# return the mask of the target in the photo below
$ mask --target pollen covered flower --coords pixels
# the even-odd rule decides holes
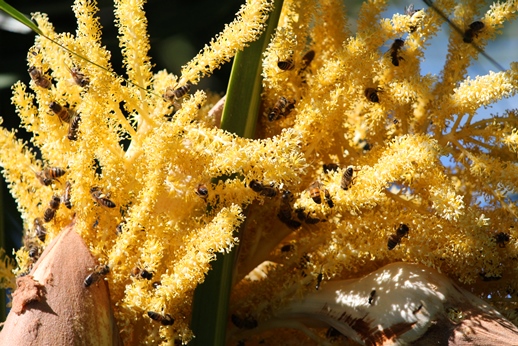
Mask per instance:
[[[343,280],[361,277],[393,262],[415,262],[431,267],[479,293],[518,289],[515,260],[518,255],[517,206],[513,193],[518,192],[517,149],[518,120],[514,110],[485,119],[475,118],[477,110],[516,93],[518,66],[469,79],[465,70],[480,52],[452,29],[445,66],[439,77],[421,71],[428,40],[440,30],[443,18],[430,8],[382,18],[387,1],[367,1],[361,6],[356,33],[350,32],[341,0],[284,1],[279,25],[262,58],[262,104],[256,139],[245,139],[215,127],[208,111],[217,100],[205,91],[188,90],[260,36],[273,1],[248,0],[231,23],[176,75],[152,69],[143,2],[115,1],[115,13],[128,80],[114,74],[109,62],[110,54],[102,46],[96,5],[90,1],[77,0],[73,8],[79,23],[77,34],[57,34],[45,14],[34,15],[42,31],[69,51],[40,36],[28,55],[29,64],[53,82],[48,89],[35,79],[28,86],[18,81],[13,87],[13,103],[38,152],[30,150],[8,130],[0,131],[0,165],[18,204],[28,234],[25,246],[17,252],[16,276],[28,271],[36,258],[34,248],[45,248],[71,220],[100,265],[110,267],[105,279],[109,285],[115,316],[125,344],[170,344],[177,340],[187,342],[194,337],[189,326],[194,289],[203,281],[218,253],[226,253],[239,245],[229,309],[230,340],[275,341],[296,338],[306,344],[334,342],[329,327],[364,344],[368,338],[357,333],[354,319],[321,317],[333,287],[348,287]],[[484,15],[473,2],[438,1],[436,5],[464,29],[479,15],[485,26],[472,40],[482,49],[507,20],[514,19],[518,7],[513,0],[493,5]],[[352,298],[367,304],[374,288],[362,288],[341,298],[344,305]],[[431,324],[420,320],[416,327],[408,316],[400,316],[414,339]],[[417,292],[398,314],[420,312]],[[391,288],[390,276],[407,274],[392,267],[381,281]],[[375,300],[392,299],[388,292],[376,289]],[[449,316],[446,305],[436,316]],[[270,328],[287,328],[272,334]],[[62,203],[55,207],[56,195]]]

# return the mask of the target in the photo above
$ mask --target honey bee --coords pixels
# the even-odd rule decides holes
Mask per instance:
[[[472,43],[474,38],[476,38],[485,26],[483,22],[479,21],[475,21],[470,24],[468,29],[464,32],[463,37],[463,41],[466,43]]]
[[[208,195],[208,190],[205,184],[199,183],[195,191],[196,194],[201,198],[205,200],[207,199]]]
[[[72,207],[71,202],[70,198],[71,200],[70,192],[71,194],[71,184],[68,180],[65,185],[65,188],[63,196],[63,202],[65,206],[69,209],[73,208]]]
[[[293,194],[288,190],[284,190],[281,197],[280,208],[278,215],[277,215],[281,222],[285,223],[289,227],[294,229],[300,227],[301,223],[297,221],[292,219],[292,208],[291,204],[293,200]]]
[[[410,6],[405,7],[405,14],[413,19],[414,15],[422,10],[420,9],[414,9],[414,5],[412,4],[408,5]],[[414,24],[410,24],[409,27],[409,32],[412,33],[416,31],[417,27],[418,26]]]
[[[161,283],[160,281],[156,281],[152,283],[152,287],[155,289],[157,289],[160,285],[161,287]]]
[[[334,203],[328,190],[326,189],[324,189],[324,197],[326,202],[330,209],[334,207]]]
[[[320,272],[317,277],[317,282],[315,288],[317,290],[319,290],[321,282],[322,282],[323,278],[322,268],[321,268]]]
[[[153,273],[148,271],[144,269],[142,269],[136,266],[131,271],[131,276],[135,277],[138,279],[142,279],[151,280],[153,277]]]
[[[72,117],[73,112],[67,107],[66,106],[62,106],[58,103],[53,101],[49,104],[49,108],[51,109],[53,113],[57,115],[60,120],[64,122],[69,123]]]
[[[368,301],[369,305],[372,305],[373,303],[376,292],[376,290],[372,290],[369,297]]]
[[[319,222],[321,221],[319,220],[321,219],[317,218],[310,217],[309,213],[306,213],[304,209],[302,208],[297,208],[295,211],[296,214],[298,219],[305,222],[307,224],[315,224]]]
[[[97,282],[104,276],[109,273],[110,269],[108,265],[104,265],[102,266],[97,266],[92,273],[91,273],[85,278],[84,283],[84,287],[88,287]]]
[[[54,209],[54,210],[58,209],[61,202],[61,200],[59,196],[53,195],[49,203],[50,208]]]
[[[404,44],[404,40],[400,39],[396,39],[392,45],[390,49],[390,54],[393,66],[399,66],[399,61],[404,59],[398,55],[399,50],[400,51]],[[373,101],[371,98],[371,101],[375,102],[379,102],[377,101]]]
[[[380,92],[382,90],[378,88],[377,89],[371,88],[366,88],[364,93],[367,99],[372,102],[377,103],[379,103],[379,99],[378,92]]]
[[[56,211],[56,210],[51,208],[47,208],[44,213],[43,220],[44,218],[44,222],[48,223],[49,222],[54,218]]]
[[[42,185],[49,186],[55,180],[59,181],[60,180],[56,179],[62,176],[67,172],[63,169],[58,167],[49,167],[44,169],[44,170],[40,172],[35,172],[36,176],[41,183]]]
[[[115,208],[116,204],[109,199],[110,195],[109,194],[105,195],[100,189],[99,187],[92,187],[90,190],[91,195],[94,200],[95,201],[100,204],[106,207],[111,208]]]
[[[294,246],[293,244],[285,244],[287,245],[282,246],[280,250],[280,251],[284,253],[293,251],[295,247]]]
[[[321,204],[322,201],[321,196],[321,192],[320,190],[321,184],[319,181],[315,181],[311,183],[309,187],[309,193],[314,202],[318,204]]]
[[[168,314],[163,315],[159,313],[151,311],[148,311],[147,313],[149,318],[150,318],[155,321],[159,322],[163,325],[166,326],[175,324],[174,323],[174,319]]]
[[[507,242],[508,243],[510,240],[510,236],[509,234],[502,232],[500,232],[496,234],[495,237],[496,242],[500,248],[505,248]]]
[[[243,318],[238,316],[234,314],[231,315],[231,320],[234,325],[240,329],[253,329],[257,327],[258,325],[257,321],[251,316],[249,315]]]
[[[338,164],[332,163],[328,163],[330,164],[323,164],[323,171],[326,175],[327,174],[331,172],[335,172],[337,171],[339,167]]]
[[[69,72],[70,72],[75,83],[83,88],[87,86],[90,82],[89,78],[77,67],[71,67],[73,68],[69,68]]]
[[[274,188],[274,184],[272,183],[269,187],[264,185],[256,180],[252,180],[249,184],[249,187],[254,191],[261,194],[261,195],[272,198],[276,196],[277,192]]]
[[[275,104],[268,115],[269,122],[270,121],[272,121],[277,120],[288,115],[292,110],[293,109],[295,104],[295,100],[290,101],[284,97],[280,97],[278,101]]]
[[[354,174],[354,170],[353,166],[348,166],[344,171],[342,176],[341,183],[341,188],[344,190],[348,190],[353,184],[354,186],[355,179]]]
[[[401,223],[396,230],[396,233],[389,236],[387,246],[388,244],[388,250],[392,250],[393,249],[400,243],[402,238],[407,236],[409,231],[408,225]]]
[[[281,61],[280,58],[277,63],[278,68],[284,71],[286,71],[294,69],[295,65],[292,58],[290,58]]]
[[[28,70],[29,75],[36,85],[42,88],[46,89],[50,89],[51,85],[52,85],[51,80],[40,70],[42,69],[37,68],[34,66],[30,66]]]
[[[313,50],[309,50],[309,51],[305,53],[305,54],[302,58],[302,64],[301,71],[303,71],[310,65],[313,60],[315,56],[315,51]]]
[[[34,229],[36,236],[41,242],[45,242],[46,236],[47,231],[46,230],[42,223],[40,218],[35,218],[33,222]]]
[[[168,101],[171,101],[175,99],[179,99],[186,95],[190,91],[191,85],[192,84],[188,83],[175,89],[171,87],[167,87],[165,92],[162,97]]]
[[[123,221],[119,223],[116,227],[116,234],[119,235],[123,233],[123,225],[125,222]]]
[[[33,238],[26,236],[24,238],[24,246],[27,251],[29,256],[33,262],[37,261],[41,253],[41,248]]]
[[[69,130],[67,136],[67,137],[70,141],[74,141],[77,140],[78,129],[81,118],[79,113],[72,116],[72,118],[69,125]]]

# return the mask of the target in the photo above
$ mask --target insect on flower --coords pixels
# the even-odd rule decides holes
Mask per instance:
[[[332,163],[328,163],[330,164],[323,164],[323,171],[326,175],[327,174],[331,172],[335,172],[337,171],[339,167],[338,164]]]
[[[116,204],[109,199],[111,195],[107,194],[105,195],[100,189],[99,187],[92,187],[90,190],[91,195],[94,200],[95,201],[100,204],[106,207],[111,208],[115,208]]]
[[[309,187],[309,193],[314,202],[318,204],[321,204],[322,200],[321,195],[321,189],[320,191],[321,184],[319,181],[315,181],[311,183]]]
[[[366,88],[364,93],[367,99],[372,102],[377,103],[379,103],[380,100],[379,99],[378,92],[382,92],[380,88],[373,89],[375,88]]]
[[[63,202],[65,206],[69,209],[73,208],[72,207],[71,202],[70,198],[71,200],[70,192],[71,194],[71,184],[68,180],[65,185],[65,188],[63,196]]]
[[[269,122],[270,121],[274,121],[286,116],[293,110],[295,104],[295,100],[290,101],[284,97],[280,97],[278,101],[276,102],[274,106],[270,111],[268,115]]]
[[[277,191],[278,190],[274,189],[274,185],[272,182],[269,187],[264,185],[256,180],[252,180],[249,184],[249,187],[254,191],[264,196],[272,198],[276,196],[277,195]]]
[[[88,287],[97,282],[104,276],[109,273],[110,269],[108,265],[104,265],[102,266],[97,266],[92,273],[91,273],[85,278],[84,283],[84,287]]]
[[[205,200],[207,199],[208,195],[208,190],[206,185],[202,183],[199,183],[195,191],[196,194],[201,198]]]
[[[72,117],[73,113],[68,107],[61,105],[57,102],[52,101],[49,105],[50,110],[51,109],[53,113],[57,115],[60,120],[64,122],[69,123]]]
[[[288,190],[284,190],[281,197],[280,208],[278,215],[277,215],[281,222],[285,223],[289,227],[294,229],[300,227],[301,223],[297,221],[292,219],[292,208],[291,204],[293,200],[293,194]]]
[[[411,20],[412,24],[409,25],[409,32],[412,33],[416,31],[417,27],[416,22],[412,19],[414,19],[414,15],[421,11],[421,9],[414,9],[414,5],[412,4],[411,4],[406,7],[405,8],[405,15],[409,16]]]
[[[306,54],[302,57],[302,61],[301,72],[305,70],[311,63],[313,60],[315,56],[315,51],[313,50],[309,50],[309,51],[305,53]]]
[[[69,70],[75,83],[80,86],[82,87],[86,87],[90,82],[89,78],[77,67],[71,67],[73,68],[69,68]]]
[[[166,326],[175,324],[174,323],[174,319],[168,314],[163,315],[159,313],[151,311],[148,311],[147,313],[148,317],[155,321],[159,322],[163,325]]]
[[[131,270],[131,276],[135,277],[138,279],[142,279],[151,280],[153,277],[153,273],[148,271],[144,269],[142,269],[137,266]]]
[[[407,225],[402,223],[401,223],[396,230],[396,233],[389,236],[387,246],[388,244],[388,250],[392,250],[393,249],[400,243],[402,238],[408,236],[409,229]]]
[[[289,58],[285,60],[281,60],[279,59],[277,63],[278,68],[284,71],[286,71],[294,69],[295,66],[292,58]]]
[[[36,85],[42,88],[46,89],[50,89],[51,85],[52,85],[51,80],[40,70],[42,69],[37,68],[34,66],[30,66],[28,70],[29,75]]]
[[[506,233],[502,232],[500,232],[495,235],[495,240],[499,247],[501,248],[505,248],[507,242],[508,243],[510,240],[510,235]]]
[[[469,25],[469,27],[464,33],[463,37],[463,41],[466,43],[472,43],[474,38],[476,38],[485,26],[483,22],[479,21],[475,21]]]
[[[42,223],[40,218],[35,218],[33,222],[34,230],[36,237],[42,242],[44,242],[46,237],[47,232],[45,228]]]
[[[191,86],[190,82],[184,85],[176,88],[176,89],[171,88],[173,87],[167,87],[165,92],[162,97],[168,101],[171,101],[175,99],[179,99],[189,93]]]
[[[58,178],[62,176],[67,172],[63,169],[58,167],[48,167],[43,170],[43,171],[35,173],[38,179],[43,185],[48,186],[55,180],[60,181],[56,178]]]
[[[354,174],[354,170],[353,166],[348,166],[344,171],[342,176],[341,183],[341,188],[344,190],[348,190],[353,184],[354,186],[355,179]]]
[[[81,119],[79,112],[78,114],[73,115],[69,125],[69,130],[67,136],[67,137],[70,141],[74,141],[77,140],[77,136],[79,124]]]
[[[400,51],[404,44],[404,40],[400,39],[396,39],[392,45],[390,49],[390,53],[392,64],[395,66],[399,66],[399,61],[404,59],[398,55],[399,50]]]
[[[324,189],[324,197],[327,204],[330,208],[332,208],[334,207],[334,203],[332,199],[329,191],[327,190],[329,189]]]

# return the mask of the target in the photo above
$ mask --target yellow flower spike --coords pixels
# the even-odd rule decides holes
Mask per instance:
[[[203,77],[210,74],[224,62],[228,62],[237,52],[247,46],[247,43],[255,40],[262,33],[264,24],[272,7],[272,2],[265,0],[247,0],[246,5],[243,5],[236,15],[236,19],[231,23],[225,26],[225,28],[217,38],[212,40],[209,46],[205,46],[202,51],[182,68],[180,84],[189,82],[196,84]]]

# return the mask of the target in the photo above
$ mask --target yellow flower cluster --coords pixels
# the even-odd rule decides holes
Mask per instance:
[[[116,1],[115,10],[128,82],[110,72],[109,53],[100,45],[101,30],[92,1],[77,0],[73,8],[78,20],[78,34],[57,34],[45,15],[35,15],[39,27],[48,36],[95,64],[88,63],[40,36],[28,55],[29,65],[53,81],[47,88],[34,78],[28,91],[24,83],[15,83],[13,101],[25,127],[34,134],[32,141],[41,153],[41,161],[8,131],[0,131],[0,163],[30,235],[36,234],[35,219],[48,219],[49,203],[54,196],[70,195],[71,210],[61,205],[45,226],[44,246],[72,221],[100,264],[111,267],[107,278],[119,327],[126,344],[190,339],[189,321],[194,288],[203,281],[217,252],[226,252],[238,244],[234,231],[245,221],[244,208],[248,206],[230,310],[238,318],[265,321],[290,300],[330,280],[358,276],[395,261],[412,261],[431,266],[466,284],[493,279],[484,289],[518,289],[515,260],[518,256],[518,231],[513,226],[517,217],[516,202],[510,196],[518,191],[517,146],[518,119],[514,112],[472,122],[477,109],[517,92],[517,63],[508,70],[464,80],[467,67],[478,51],[453,31],[445,69],[440,77],[420,74],[424,45],[440,28],[442,18],[431,9],[380,19],[387,1],[371,0],[362,4],[356,36],[349,33],[341,0],[285,1],[279,26],[263,58],[263,107],[257,140],[242,139],[214,127],[214,123],[205,113],[211,107],[203,90],[168,102],[161,97],[168,87],[174,90],[205,77],[260,35],[272,2],[248,0],[235,21],[183,68],[181,76],[152,71],[143,2]],[[515,16],[518,4],[509,1],[495,5],[480,19],[486,26],[474,39],[481,47],[505,22]],[[475,2],[437,1],[437,6],[454,13],[456,22],[468,25],[479,8]],[[173,326],[162,326],[148,318],[147,311],[165,312],[175,320]],[[33,260],[27,247],[18,251],[19,274],[27,270]],[[254,281],[253,269],[267,260],[266,275]],[[408,237],[393,237],[401,223],[408,226]],[[132,272],[136,268],[152,274],[150,281]],[[388,51],[379,51],[388,42],[391,47]],[[407,37],[398,47],[394,40]]]

